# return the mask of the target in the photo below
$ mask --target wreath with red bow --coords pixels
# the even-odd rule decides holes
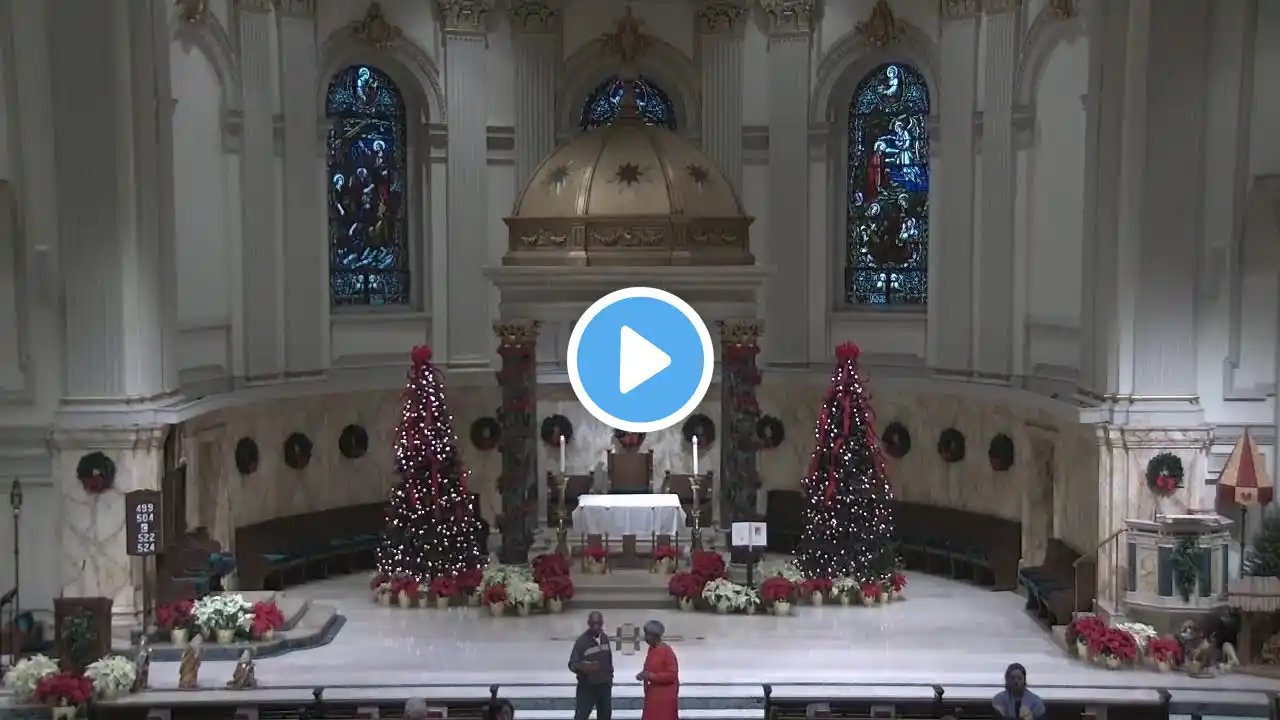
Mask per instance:
[[[1146,469],[1146,477],[1148,488],[1154,493],[1160,496],[1167,496],[1173,494],[1177,489],[1182,487],[1184,482],[1184,471],[1181,459],[1176,454],[1169,452],[1162,452],[1153,457],[1148,463]]]
[[[94,494],[100,494],[113,487],[117,469],[114,461],[102,452],[93,452],[82,456],[77,465],[76,470],[77,477],[85,491]]]
[[[633,433],[618,429],[614,429],[614,437],[620,446],[628,450],[636,450],[643,444],[646,434],[644,433]]]

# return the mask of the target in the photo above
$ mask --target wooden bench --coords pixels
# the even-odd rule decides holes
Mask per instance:
[[[376,566],[376,554],[385,524],[385,503],[380,502],[338,508],[276,518],[235,529],[235,558],[240,590],[282,589],[287,586],[325,577],[334,572],[349,572]]]
[[[1043,565],[1019,568],[1018,582],[1026,591],[1026,608],[1049,627],[1068,624],[1074,618],[1074,613],[1090,611],[1095,598],[1096,584],[1096,559],[1084,557],[1061,539],[1051,538],[1048,542]]]
[[[1021,524],[1007,519],[953,508],[906,502],[893,502],[899,540],[899,553],[908,566],[932,573],[942,574],[988,586],[994,590],[1014,590],[1018,582],[1018,565],[1021,554]]]
[[[157,559],[156,602],[162,604],[197,599],[214,591],[223,590],[221,579],[235,569],[235,558],[224,552],[220,544],[209,536],[207,528],[199,527],[166,544],[165,551]]]

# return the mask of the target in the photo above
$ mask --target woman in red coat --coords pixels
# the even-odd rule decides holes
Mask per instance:
[[[663,624],[653,619],[643,626],[645,640],[649,647],[642,672],[635,677],[644,684],[644,705],[641,720],[677,720],[679,712],[679,673],[677,660],[674,651],[662,641],[665,630]]]

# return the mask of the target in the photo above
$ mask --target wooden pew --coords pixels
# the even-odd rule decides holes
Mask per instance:
[[[1018,582],[1026,591],[1026,608],[1049,627],[1068,624],[1076,612],[1090,611],[1096,594],[1096,559],[1084,557],[1060,538],[1052,538],[1048,541],[1044,563],[1040,565],[1021,568],[1018,573]]]
[[[235,555],[240,590],[280,589],[312,579],[325,577],[334,572],[348,572],[373,566],[385,523],[385,503],[380,502],[338,508],[277,518],[237,528]]]
[[[900,539],[899,552],[908,566],[988,586],[993,590],[1014,590],[1018,582],[1018,563],[1021,556],[1021,523],[990,515],[946,507],[895,501],[893,505]]]

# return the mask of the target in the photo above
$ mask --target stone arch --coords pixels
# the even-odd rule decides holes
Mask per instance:
[[[698,71],[691,60],[673,46],[656,38],[652,45],[637,60],[639,74],[649,77],[670,96],[676,113],[677,132],[686,137],[696,137],[701,131],[700,117],[701,103]],[[597,39],[585,44],[567,58],[560,74],[562,79],[557,92],[557,137],[563,139],[578,132],[580,116],[584,100],[604,80],[621,72],[621,61],[610,51],[605,40]]]
[[[204,55],[212,67],[219,82],[223,110],[238,109],[242,98],[240,70],[230,38],[216,14],[206,12],[198,21],[190,22],[178,17],[172,21],[171,38],[186,50],[194,47]]]
[[[925,33],[909,23],[902,23],[904,31],[902,39],[880,49],[869,44],[853,30],[841,37],[821,60],[816,73],[810,111],[812,122],[832,122],[848,111],[848,105],[854,89],[867,73],[884,63],[897,62],[911,65],[918,69],[928,82],[931,100],[931,115],[937,116],[937,101],[940,90],[939,56],[937,46]]]
[[[1083,32],[1083,24],[1079,16],[1062,19],[1047,4],[1038,14],[1029,29],[1023,43],[1023,49],[1015,72],[1014,91],[1014,102],[1027,108],[1033,104],[1040,79],[1050,57],[1058,45],[1080,36]]]
[[[320,50],[320,71],[317,90],[319,107],[323,109],[329,85],[335,74],[351,65],[366,64],[377,68],[388,75],[396,84],[404,96],[409,110],[418,113],[420,123],[446,122],[447,106],[439,71],[427,53],[411,41],[401,36],[385,48],[376,48],[360,39],[352,28],[346,27],[332,33],[324,42]]]

